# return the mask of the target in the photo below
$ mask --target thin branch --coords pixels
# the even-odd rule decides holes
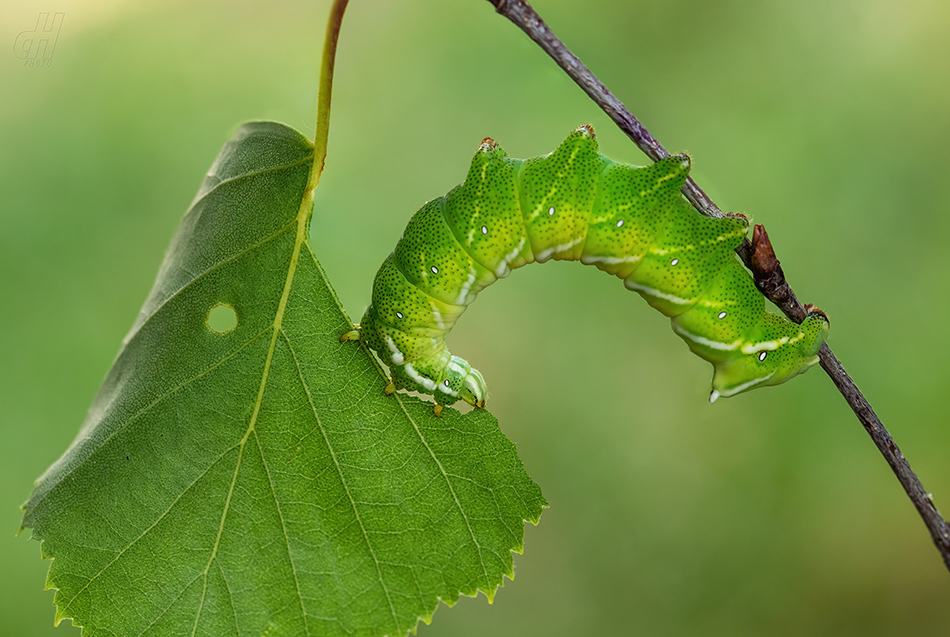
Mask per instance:
[[[525,0],[488,0],[498,12],[518,26],[556,62],[649,158],[655,161],[669,156],[668,152],[624,106],[553,33]],[[825,342],[819,351],[820,364],[838,388],[892,469],[925,523],[946,566],[950,570],[950,529],[907,461],[869,404]],[[757,226],[752,242],[746,241],[736,250],[753,273],[758,287],[766,297],[794,321],[801,322],[807,313],[786,281],[762,226]],[[683,189],[684,194],[700,213],[711,217],[722,217],[723,213],[690,177]]]
[[[656,162],[671,155],[624,105],[554,34],[527,2],[515,0],[489,0],[499,13],[516,24],[552,58],[650,159]],[[717,218],[725,216],[716,205],[698,186],[690,176],[683,190],[688,200],[704,215]]]

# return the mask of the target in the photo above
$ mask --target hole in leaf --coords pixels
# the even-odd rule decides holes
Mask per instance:
[[[237,326],[237,314],[235,310],[232,306],[218,302],[209,312],[206,321],[209,328],[216,333],[223,334],[230,332]]]

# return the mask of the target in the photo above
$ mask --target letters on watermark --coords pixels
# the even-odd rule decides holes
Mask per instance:
[[[60,31],[65,13],[61,12],[39,12],[35,29],[28,31],[23,31],[18,34],[14,42],[14,51],[17,57],[23,60],[25,67],[50,67],[53,54]]]

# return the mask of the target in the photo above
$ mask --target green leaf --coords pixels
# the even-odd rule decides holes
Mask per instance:
[[[56,589],[57,620],[71,617],[89,635],[403,635],[431,617],[440,599],[450,604],[481,589],[491,598],[504,576],[513,577],[511,551],[522,551],[524,519],[536,524],[545,502],[494,419],[483,410],[434,418],[430,404],[402,395],[385,397],[383,371],[362,345],[337,341],[351,325],[306,241],[313,198],[306,195],[314,148],[301,134],[277,123],[245,124],[222,150],[175,235],[154,286],[71,447],[38,481],[22,520],[52,561],[47,586]]]

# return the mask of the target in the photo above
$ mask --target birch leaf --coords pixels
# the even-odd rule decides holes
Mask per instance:
[[[505,576],[513,576],[512,551],[521,551],[525,519],[536,524],[545,501],[491,415],[481,409],[464,415],[450,409],[438,420],[429,404],[403,395],[385,397],[383,371],[362,345],[337,341],[352,326],[307,242],[312,203],[306,187],[313,160],[313,145],[296,131],[274,122],[246,123],[223,148],[172,241],[153,288],[71,447],[39,480],[25,508],[24,527],[31,527],[51,565],[47,586],[56,589],[57,621],[70,617],[89,636],[403,635],[431,617],[440,599],[448,603],[481,590],[491,598]]]

